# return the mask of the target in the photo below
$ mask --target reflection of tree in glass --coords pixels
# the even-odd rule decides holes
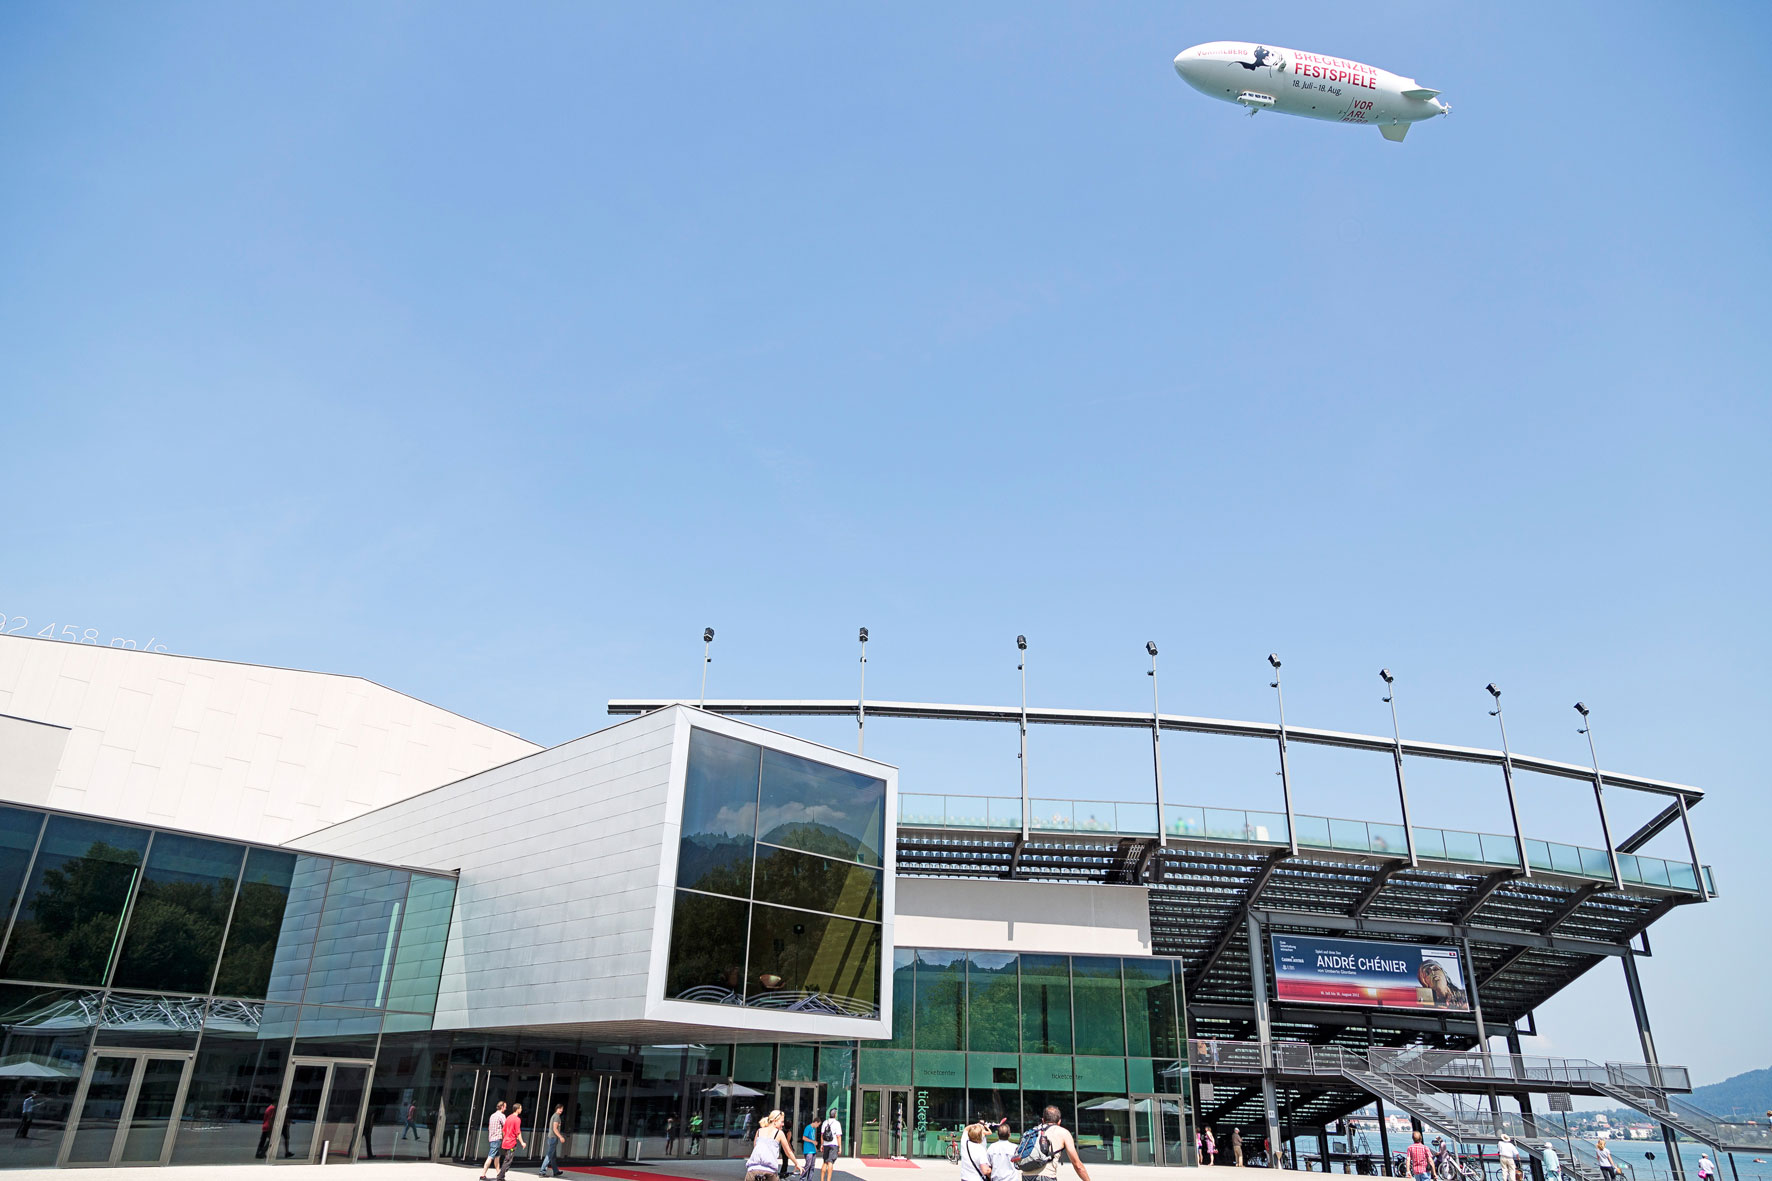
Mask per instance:
[[[118,969],[117,982],[125,986],[184,992],[207,992],[221,942],[228,902],[233,892],[233,879],[219,881],[144,881],[131,912],[123,960]]]
[[[679,849],[678,886],[742,897],[750,896],[752,841],[748,836],[738,838],[705,833],[683,836]]]
[[[235,905],[223,959],[214,990],[219,995],[263,999],[268,989],[276,948],[288,897],[288,887],[277,884],[247,881],[242,887]]]
[[[118,931],[118,922],[137,872],[139,854],[95,841],[81,857],[68,858],[59,866],[42,870],[39,883],[15,928],[6,958],[14,973],[26,967],[41,979],[97,984],[102,981]]]
[[[745,939],[748,927],[748,903],[679,892],[674,906],[666,996],[678,996],[691,989],[708,987],[736,994],[742,994]],[[696,999],[718,999],[711,995]]]

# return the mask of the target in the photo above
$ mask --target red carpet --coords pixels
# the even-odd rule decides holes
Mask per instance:
[[[575,1167],[567,1166],[564,1172],[601,1176],[619,1179],[619,1181],[702,1181],[702,1179],[651,1171],[644,1171],[608,1166],[587,1166]]]
[[[869,1167],[884,1168],[910,1168],[914,1169],[919,1167],[914,1161],[901,1159],[859,1158],[862,1164]]]

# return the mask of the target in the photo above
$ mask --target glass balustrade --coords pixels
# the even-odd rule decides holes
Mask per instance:
[[[1154,803],[1079,800],[1038,797],[1029,800],[1028,832],[1150,836],[1158,833],[1159,810]],[[1272,846],[1288,845],[1287,821],[1284,813],[1166,803],[1161,810],[1161,831],[1166,837]],[[905,828],[1020,830],[1022,809],[1019,798],[905,793],[899,797],[899,825]],[[1409,840],[1401,824],[1296,814],[1297,842],[1303,848],[1399,856],[1407,854]],[[1416,826],[1413,831],[1416,852],[1421,859],[1498,866],[1520,865],[1520,844],[1510,835]],[[1601,880],[1613,876],[1606,850],[1529,838],[1524,841],[1527,862],[1534,870]],[[1626,882],[1692,892],[1700,888],[1691,863],[1618,852],[1619,874]],[[1709,866],[1703,869],[1705,892],[1716,893]]]

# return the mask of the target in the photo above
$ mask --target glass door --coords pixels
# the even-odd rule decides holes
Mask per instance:
[[[280,1102],[276,1107],[274,1135],[279,1145],[277,1162],[334,1163],[349,1161],[361,1154],[365,1159],[374,1159],[373,1130],[364,1128],[365,1108],[373,1062],[366,1060],[291,1058]]]
[[[178,1052],[99,1049],[95,1051],[74,1105],[75,1114],[63,1138],[60,1165],[163,1164],[168,1156],[174,1114],[181,1104],[192,1055]]]
[[[331,1076],[323,1110],[324,1114],[317,1135],[319,1139],[318,1160],[323,1164],[346,1162],[356,1158],[360,1127],[363,1152],[366,1158],[373,1159],[375,1155],[370,1129],[363,1124],[364,1104],[368,1088],[369,1066],[335,1063],[331,1068]]]
[[[911,1097],[909,1088],[885,1087],[863,1087],[860,1094],[860,1117],[856,1131],[856,1154],[865,1157],[886,1157],[892,1159],[908,1159],[910,1152],[910,1132]]]
[[[819,1108],[819,1086],[815,1083],[796,1083],[778,1083],[776,1106],[783,1111],[786,1122],[785,1130],[796,1154],[801,1154],[803,1150],[803,1131],[808,1123],[818,1123],[821,1119]]]
[[[482,1105],[482,1086],[486,1072],[476,1068],[455,1068],[448,1077],[445,1090],[442,1143],[438,1146],[437,1159],[466,1163],[483,1161],[486,1154],[483,1134],[480,1128],[479,1112]]]
[[[1190,1164],[1185,1147],[1181,1097],[1176,1095],[1133,1095],[1130,1102],[1134,1163],[1178,1167]]]
[[[559,1076],[549,1108],[550,1119],[553,1103],[565,1103],[562,1130],[568,1140],[561,1155],[568,1160],[611,1161],[624,1159],[626,1151],[631,1078],[626,1075],[599,1073],[571,1077]]]

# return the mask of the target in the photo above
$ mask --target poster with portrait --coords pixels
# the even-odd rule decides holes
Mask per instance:
[[[1277,1001],[1293,1003],[1468,1012],[1470,1005],[1461,953],[1453,946],[1274,934],[1270,937]]]

